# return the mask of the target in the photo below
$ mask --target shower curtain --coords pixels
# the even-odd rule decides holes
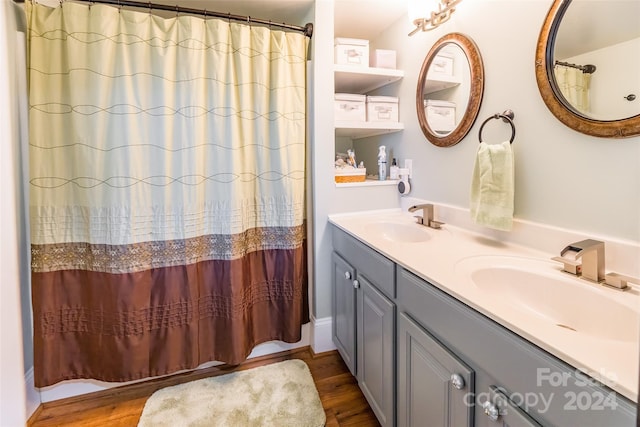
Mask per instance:
[[[562,65],[555,65],[554,71],[557,84],[562,94],[569,103],[580,112],[584,113],[588,113],[590,109],[590,100],[589,91],[591,78],[591,74],[583,72],[579,69]]]
[[[306,37],[301,34],[215,19],[179,16],[168,19],[106,5],[63,3],[54,9],[27,1],[30,123],[30,197],[35,382],[39,388],[67,379],[90,378],[108,381],[127,381],[188,369],[213,360],[236,364],[245,359],[255,345],[269,340],[300,341],[302,324],[308,322],[305,224]]]

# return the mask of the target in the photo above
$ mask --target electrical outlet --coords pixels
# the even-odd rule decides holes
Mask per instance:
[[[404,162],[404,168],[409,169],[409,178],[412,178],[412,159],[405,159]]]

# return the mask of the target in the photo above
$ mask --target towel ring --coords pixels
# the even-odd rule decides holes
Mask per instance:
[[[485,120],[482,124],[479,131],[479,142],[482,143],[482,131],[486,123],[493,119],[497,119],[502,118],[503,121],[509,123],[511,127],[512,131],[512,135],[509,141],[511,144],[514,140],[516,131],[515,132],[515,127],[513,122],[514,114],[512,110],[507,110],[500,114],[496,113]]]

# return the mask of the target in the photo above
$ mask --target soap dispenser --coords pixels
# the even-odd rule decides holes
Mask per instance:
[[[390,167],[389,174],[389,176],[391,180],[395,180],[399,179],[399,168],[397,165],[396,158],[393,158],[392,163]]]
[[[383,144],[379,148],[378,158],[379,174],[379,180],[383,181],[386,180],[386,148]]]

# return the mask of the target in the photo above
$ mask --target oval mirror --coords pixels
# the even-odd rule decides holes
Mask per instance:
[[[481,56],[478,48],[470,38],[460,33],[450,33],[439,39],[428,52],[419,74],[416,95],[416,106],[419,124],[425,136],[432,144],[442,147],[452,146],[461,141],[471,128],[479,112],[484,86],[484,70]]]
[[[563,123],[576,131],[597,137],[622,138],[640,134],[640,62],[637,57],[640,50],[640,2],[625,0],[554,0],[541,30],[536,51],[536,78],[541,95],[549,110]]]

